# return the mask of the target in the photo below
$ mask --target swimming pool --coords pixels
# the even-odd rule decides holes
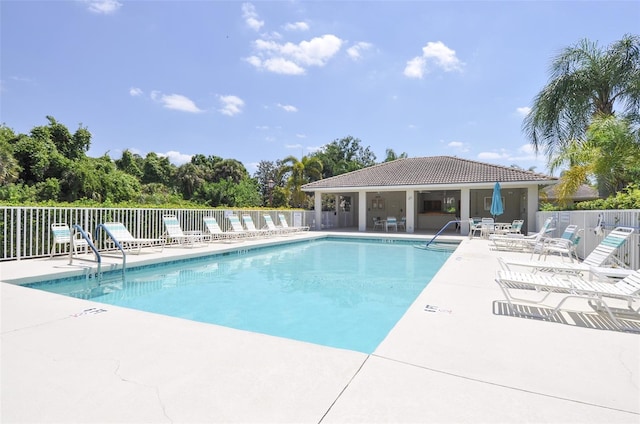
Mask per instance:
[[[114,305],[324,345],[368,353],[372,353],[447,259],[453,251],[428,251],[414,248],[415,242],[392,240],[361,240],[332,238],[297,242],[278,246],[243,249],[230,253],[151,266],[129,269],[124,277],[120,272],[105,275],[104,279],[71,279],[29,284],[34,288]]]

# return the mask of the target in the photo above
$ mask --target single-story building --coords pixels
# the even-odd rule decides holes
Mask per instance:
[[[495,219],[500,222],[511,222],[516,219],[525,219],[525,229],[535,232],[535,214],[538,209],[538,186],[553,184],[558,179],[546,175],[521,169],[490,164],[449,156],[434,157],[404,158],[302,185],[302,190],[315,194],[315,222],[321,222],[322,194],[332,194],[336,196],[336,215],[340,215],[337,220],[343,226],[356,226],[361,232],[374,227],[374,219],[392,217],[406,218],[406,231],[410,233],[421,230],[441,230],[449,221],[461,220],[460,233],[468,234],[470,217],[490,217],[491,200],[495,183],[500,182],[504,209],[504,214]]]
[[[567,204],[570,205],[583,201],[596,200],[600,197],[597,189],[583,183],[574,194],[570,196],[570,199],[567,199]],[[556,204],[559,202],[559,197],[557,193],[557,183],[543,188],[540,194],[540,201]]]

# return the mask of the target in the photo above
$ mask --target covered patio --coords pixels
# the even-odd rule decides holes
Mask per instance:
[[[302,190],[315,194],[315,222],[322,223],[322,194],[335,196],[335,223],[337,228],[355,227],[362,232],[379,228],[375,223],[391,217],[402,223],[399,229],[408,233],[421,232],[437,232],[449,223],[449,228],[459,230],[462,235],[468,235],[470,218],[491,217],[491,202],[495,183],[500,182],[504,213],[494,219],[508,223],[520,218],[525,221],[523,228],[527,231],[535,231],[535,214],[538,209],[538,187],[555,183],[556,179],[540,173],[447,156],[418,158],[404,158],[303,185]],[[459,225],[451,221],[460,221]]]

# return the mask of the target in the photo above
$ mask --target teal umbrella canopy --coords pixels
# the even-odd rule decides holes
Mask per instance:
[[[503,206],[501,194],[501,189],[500,185],[497,181],[494,187],[492,200],[490,212],[492,216],[502,215],[504,211]]]

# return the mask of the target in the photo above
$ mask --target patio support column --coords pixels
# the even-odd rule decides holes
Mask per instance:
[[[405,206],[406,210],[406,233],[414,233],[415,229],[415,220],[416,216],[415,211],[415,203],[414,198],[415,192],[412,190],[408,190],[405,192],[406,198]]]
[[[314,218],[314,230],[322,230],[322,194],[319,190],[314,193],[314,213],[315,211]]]
[[[536,232],[536,213],[538,209],[538,185],[528,186],[527,199],[527,228],[528,232]]]
[[[340,195],[336,193],[334,201],[334,211],[335,227],[338,228],[340,227],[340,209],[339,205],[340,199]]]
[[[468,235],[469,231],[470,205],[470,188],[463,187],[461,190],[461,197],[460,206],[461,210],[459,211],[460,215],[461,223],[460,227],[461,235]]]
[[[366,231],[367,223],[367,195],[366,191],[358,191],[358,231],[362,232]]]

